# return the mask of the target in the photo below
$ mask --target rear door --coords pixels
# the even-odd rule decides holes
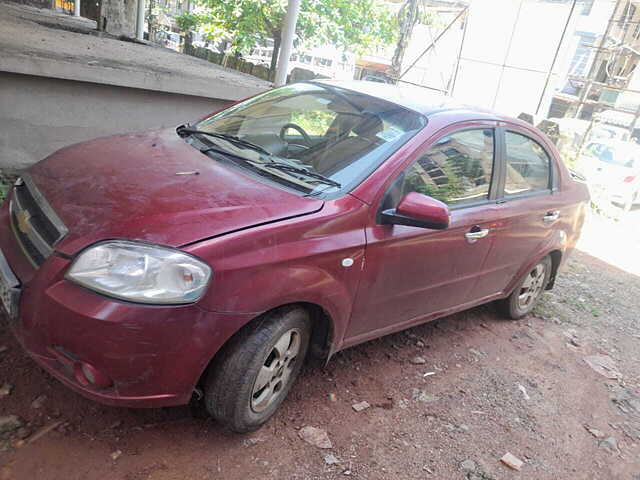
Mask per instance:
[[[522,269],[538,258],[554,233],[554,228],[563,214],[561,206],[561,193],[557,191],[554,176],[558,174],[552,160],[552,155],[546,149],[543,142],[526,129],[513,125],[498,129],[497,140],[503,144],[501,149],[504,153],[503,171],[501,177],[498,196],[499,221],[495,224],[495,242],[486,262],[487,272],[483,281],[478,282],[474,288],[473,297],[485,297],[503,292],[514,278],[522,273]]]

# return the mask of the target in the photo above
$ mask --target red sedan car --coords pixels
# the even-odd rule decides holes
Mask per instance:
[[[145,133],[114,136],[64,148],[23,173],[0,211],[0,294],[15,335],[34,360],[68,386],[89,398],[111,405],[149,407],[184,404],[198,391],[211,415],[237,432],[250,431],[264,423],[284,399],[307,356],[329,359],[338,350],[493,300],[508,317],[516,319],[529,313],[545,288],[549,289],[578,238],[588,197],[586,186],[572,179],[551,142],[528,124],[496,114],[450,103],[445,98],[384,84],[304,82],[266,92],[189,125]]]

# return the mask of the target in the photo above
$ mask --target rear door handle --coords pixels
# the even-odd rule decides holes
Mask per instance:
[[[465,236],[469,244],[470,243],[474,243],[479,239],[483,238],[487,236],[490,230],[491,229],[479,229],[465,233]]]
[[[555,221],[559,218],[560,214],[561,213],[557,210],[553,210],[555,211],[549,211],[543,218],[544,223],[549,223]]]

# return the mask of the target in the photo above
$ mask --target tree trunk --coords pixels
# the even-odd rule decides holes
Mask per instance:
[[[156,6],[156,0],[149,0],[149,4],[147,13],[148,35],[148,42],[156,42],[157,25],[156,21],[157,19],[154,13]]]
[[[407,0],[401,9],[398,14],[399,30],[399,36],[395,51],[392,59],[391,74],[394,78],[398,78],[401,73],[401,69],[405,51],[411,38],[413,29],[418,19],[418,0]]]
[[[193,48],[193,31],[189,30],[189,31],[185,32],[184,39],[185,37],[184,52],[190,54],[195,54],[195,52]]]
[[[281,32],[277,32],[273,39],[274,41],[274,46],[272,55],[271,59],[269,75],[270,80],[273,80],[275,78],[275,74],[280,47],[281,41]]]

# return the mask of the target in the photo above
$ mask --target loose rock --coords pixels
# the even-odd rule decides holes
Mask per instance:
[[[325,430],[311,426],[305,426],[299,430],[298,434],[301,439],[310,444],[319,448],[324,449],[328,449],[332,448],[332,443],[328,436],[327,432]]]
[[[10,395],[13,389],[13,385],[6,383],[4,383],[0,388],[0,398],[6,397],[6,396]]]
[[[599,430],[591,427],[587,425],[584,425],[584,427],[590,434],[599,439],[606,437],[603,431]]]
[[[613,394],[611,399],[618,407],[623,413],[640,413],[640,397],[636,396],[632,390],[623,388],[616,388]]]
[[[360,412],[370,407],[370,405],[367,401],[363,401],[352,405],[353,410],[357,411],[355,412]]]
[[[331,454],[327,454],[323,456],[325,463],[328,465],[335,465],[340,463],[340,461],[335,455]]]
[[[615,437],[607,437],[600,442],[599,445],[600,448],[610,451],[612,453],[620,453],[620,452],[617,441]]]
[[[29,439],[28,443],[32,443],[36,441],[58,427],[64,423],[64,421],[56,421],[54,422],[41,428]]]
[[[412,399],[415,401],[419,401],[425,403],[429,403],[437,401],[437,397],[431,394],[429,394],[424,391],[422,391],[418,389],[413,389],[412,395]]]
[[[616,368],[614,360],[610,356],[606,355],[593,355],[584,357],[584,361],[596,372],[608,379],[618,379],[622,377],[622,375]]]
[[[412,357],[411,362],[412,364],[421,365],[425,364],[426,362],[425,358],[424,358],[420,356],[417,356],[413,358]]]
[[[23,426],[23,422],[21,418],[15,415],[9,415],[7,416],[0,417],[0,433],[5,432],[10,432],[16,430],[22,426]]]
[[[470,459],[466,459],[468,460],[463,461],[460,465],[461,470],[471,472],[471,471],[475,471],[476,467],[476,463],[472,460]]]
[[[122,451],[121,450],[117,450],[113,452],[112,452],[110,456],[111,456],[112,460],[115,461],[122,455]]]
[[[523,462],[512,454],[508,452],[500,459],[502,463],[515,470],[520,471],[523,465]]]
[[[35,398],[31,404],[31,408],[36,409],[40,409],[43,405],[46,400],[47,397],[44,395],[39,395],[36,399]]]
[[[519,384],[518,383],[518,388],[521,392],[522,393],[525,400],[529,401],[530,399],[530,397],[527,392],[525,387],[523,385]]]

